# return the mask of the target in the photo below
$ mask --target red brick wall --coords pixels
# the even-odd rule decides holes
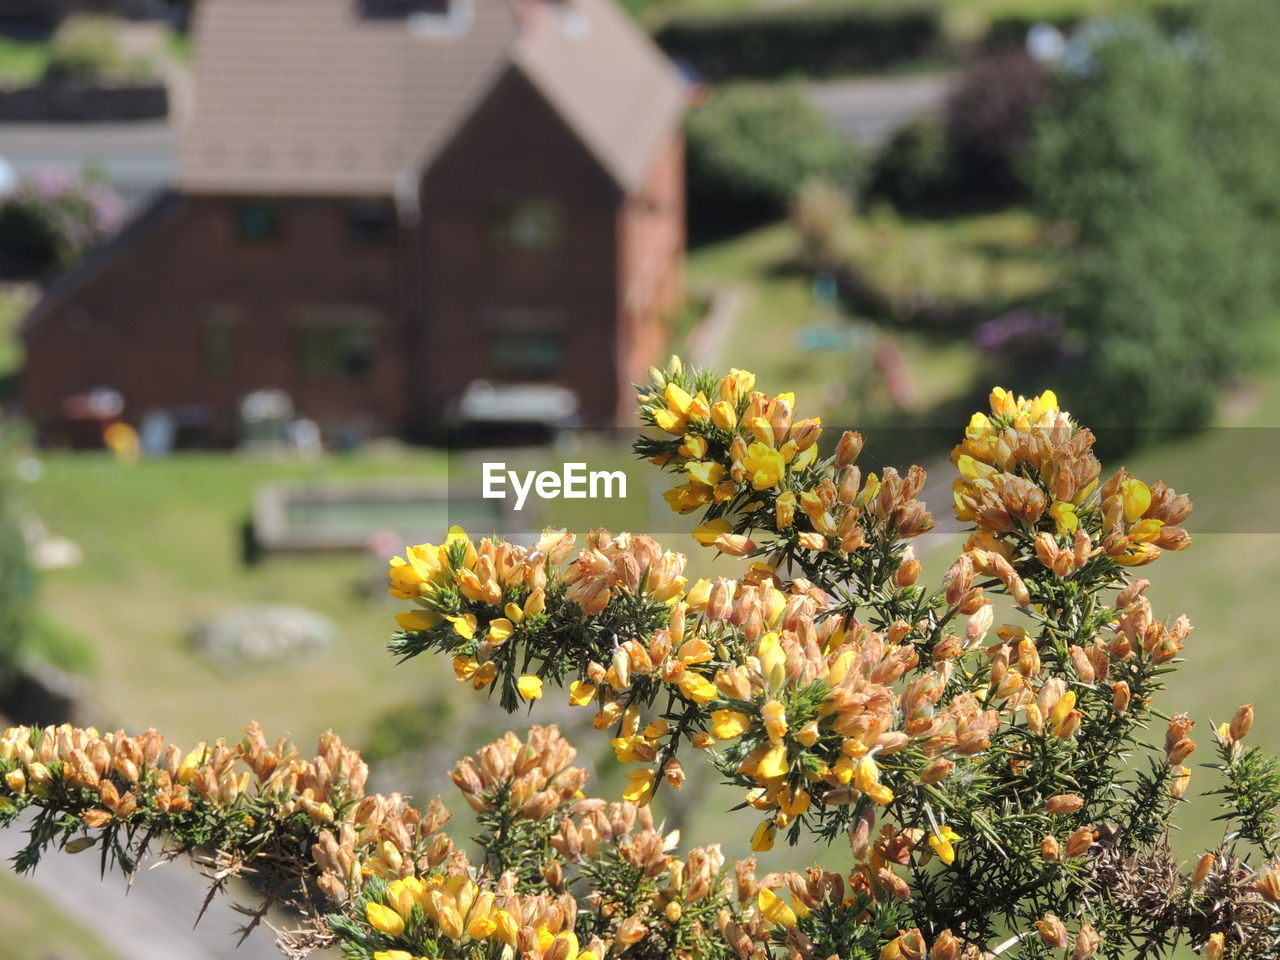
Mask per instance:
[[[399,246],[394,227],[386,243],[359,242],[349,234],[346,202],[334,199],[291,199],[281,202],[281,235],[269,242],[248,244],[236,236],[233,200],[190,196],[175,216],[146,230],[87,276],[68,302],[39,319],[28,334],[23,393],[25,414],[45,431],[59,423],[62,397],[98,386],[113,386],[125,395],[128,419],[136,422],[149,408],[199,404],[210,409],[218,442],[232,441],[239,401],[249,391],[268,387],[285,389],[293,398],[298,412],[326,425],[395,430],[405,419],[403,345],[405,338],[397,285]],[[359,380],[319,380],[303,375],[299,355],[299,310],[334,304],[359,306],[378,313],[374,368]],[[226,377],[211,371],[204,323],[219,305],[236,315],[232,333],[233,363]]]
[[[425,177],[422,188],[427,266],[424,277],[427,312],[424,338],[417,351],[417,365],[424,373],[418,388],[428,412],[475,379],[493,375],[490,362],[495,341],[518,327],[559,326],[563,332],[563,359],[559,370],[542,379],[568,386],[579,393],[586,421],[594,425],[612,425],[619,414],[618,396],[627,360],[618,333],[619,247],[618,222],[623,196],[598,163],[525,77],[513,70],[498,81],[496,88]],[[526,200],[549,201],[559,209],[563,224],[561,241],[550,249],[532,251],[513,248],[494,238],[494,214]],[[505,379],[530,381],[540,378],[518,373]]]
[[[684,300],[685,213],[685,174],[683,137],[678,133],[664,144],[655,158],[646,184],[626,200],[619,222],[619,268],[622,279],[619,290],[619,310],[623,365],[618,402],[621,414],[629,423],[634,417],[634,392],[630,385],[647,380],[647,370],[667,344],[670,318]]]

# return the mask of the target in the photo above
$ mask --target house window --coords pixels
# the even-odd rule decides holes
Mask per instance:
[[[308,378],[322,380],[357,380],[365,378],[372,371],[376,342],[376,317],[372,311],[357,309],[307,311],[299,325],[299,357],[302,373]]]
[[[448,17],[455,0],[361,0],[360,5],[364,16],[374,18],[400,18],[414,16]]]
[[[516,379],[549,379],[558,375],[564,370],[565,336],[557,331],[495,332],[490,343],[490,362],[495,375]]]
[[[267,243],[279,236],[281,226],[281,217],[279,205],[266,201],[253,200],[236,203],[234,211],[236,234],[243,243]]]
[[[493,229],[495,241],[501,246],[534,252],[543,252],[555,249],[562,243],[564,230],[563,212],[559,204],[550,200],[526,200],[509,205],[498,211],[493,218]]]
[[[348,203],[347,214],[349,234],[355,242],[374,244],[384,242],[390,238],[395,220],[393,204],[386,200],[355,200]]]
[[[210,374],[217,378],[226,378],[232,375],[235,365],[235,336],[234,331],[240,320],[240,311],[236,306],[220,305],[207,308],[204,326],[205,354],[207,368]]]

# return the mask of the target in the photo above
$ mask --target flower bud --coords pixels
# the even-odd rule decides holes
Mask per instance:
[[[1050,798],[1046,803],[1045,812],[1051,815],[1056,815],[1072,813],[1081,809],[1084,805],[1084,801],[1081,797],[1071,794],[1061,794]]]
[[[1046,835],[1041,842],[1040,847],[1042,859],[1049,862],[1053,862],[1058,860],[1060,851],[1059,844],[1055,837],[1051,835]]]
[[[1065,949],[1069,943],[1069,934],[1063,922],[1056,916],[1052,914],[1046,914],[1042,920],[1036,921],[1035,925],[1042,941],[1050,947],[1058,949]]]
[[[1233,742],[1238,742],[1244,739],[1249,733],[1252,727],[1254,718],[1254,709],[1252,704],[1247,704],[1239,707],[1230,723],[1229,730]]]
[[[1081,925],[1072,955],[1072,960],[1089,960],[1097,954],[1101,944],[1101,937],[1093,926],[1087,922]]]
[[[1191,874],[1190,881],[1192,887],[1199,887],[1207,878],[1215,862],[1215,854],[1207,852],[1201,856]]]
[[[1076,830],[1067,840],[1065,848],[1066,856],[1072,858],[1081,856],[1088,852],[1093,843],[1094,833],[1090,826],[1085,826]]]
[[[840,469],[852,465],[856,460],[862,451],[864,440],[861,434],[853,431],[846,431],[838,442],[835,459],[836,467]]]

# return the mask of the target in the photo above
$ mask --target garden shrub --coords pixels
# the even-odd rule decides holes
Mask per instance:
[[[706,103],[692,112],[687,122],[689,195],[692,218],[703,222],[720,218],[768,218],[785,212],[791,199],[806,179],[821,178],[849,194],[856,193],[864,170],[860,152],[832,129],[823,113],[807,99],[801,87],[743,84],[716,88]]]
[[[944,203],[956,195],[956,182],[952,165],[952,156],[945,125],[938,117],[926,116],[917,119],[900,128],[878,152],[872,165],[868,186],[870,194],[888,199],[899,209],[910,210],[936,203]]]
[[[7,261],[17,268],[38,274],[70,266],[92,247],[119,229],[124,220],[125,210],[122,199],[110,186],[99,180],[51,170],[39,173],[27,179],[14,194],[0,201],[0,261]]]
[[[9,429],[0,425],[0,693],[13,680],[23,655],[29,645],[35,620],[35,574],[28,560],[25,539],[19,525],[13,489],[14,484],[12,454],[13,440]]]
[[[351,960],[660,960],[942,960],[1165,957],[1186,942],[1212,960],[1272,960],[1280,954],[1280,877],[1274,809],[1280,798],[1280,765],[1246,743],[1254,717],[1248,704],[1209,736],[1225,839],[1184,868],[1168,846],[1176,813],[1192,794],[1193,721],[1157,699],[1192,627],[1153,612],[1142,573],[1188,546],[1189,497],[1119,470],[1106,476],[1092,450],[1094,437],[1047,393],[1028,400],[998,388],[958,436],[951,508],[971,534],[938,586],[927,585],[911,543],[933,527],[921,470],[861,469],[862,437],[846,432],[824,457],[819,423],[794,412],[792,395],[757,392],[751,373],[688,371],[675,361],[638,394],[645,431],[635,451],[675,477],[667,503],[697,518],[696,541],[742,563],[737,575],[688,583],[684,558],[642,535],[548,531],[531,547],[451,531],[443,544],[418,544],[390,562],[390,593],[406,604],[388,648],[400,660],[441,653],[457,679],[515,712],[555,692],[589,713],[628,772],[621,800],[590,796],[573,748],[553,726],[507,734],[456,765],[451,776],[477,821],[474,858],[444,830],[448,815],[440,801],[416,808],[399,794],[367,795],[365,761],[328,733],[312,761],[251,725],[242,740],[176,748],[153,730],[136,737],[68,727],[12,728],[0,736],[0,823],[31,811],[30,841],[15,861],[25,871],[49,850],[90,850],[132,871],[152,836],[197,857],[220,882],[238,873],[255,879],[267,902],[287,902],[308,914],[312,926],[280,937],[288,956],[338,944]],[[756,856],[730,866],[718,843],[682,850],[649,808],[657,791],[681,789],[687,763],[709,763],[759,817],[749,843]],[[761,873],[775,844],[830,843],[823,868]]]
[[[150,68],[143,62],[128,59],[123,53],[117,36],[118,22],[112,17],[83,14],[69,17],[58,27],[51,42],[50,55],[44,78],[47,82],[89,84],[107,81],[150,79]]]
[[[1022,154],[1032,135],[1034,118],[1049,96],[1049,78],[1043,66],[1024,51],[1017,49],[983,55],[969,64],[948,97],[945,122],[954,175],[967,191],[998,199],[1012,199],[1021,192],[1022,184],[1018,168]]]

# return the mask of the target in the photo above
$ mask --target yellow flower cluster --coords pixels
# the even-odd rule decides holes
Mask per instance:
[[[979,531],[970,544],[1000,553],[1007,561],[1020,538],[1030,538],[1037,558],[1061,580],[1072,575],[1100,555],[1121,566],[1139,566],[1156,560],[1162,549],[1183,550],[1191,543],[1186,531],[1178,525],[1191,513],[1191,501],[1160,483],[1151,487],[1122,470],[1099,488],[1100,465],[1092,450],[1095,435],[1075,423],[1050,390],[1030,401],[997,387],[990,396],[991,414],[975,413],[952,457],[959,474],[952,489],[957,518],[976,524]]]
[[[754,390],[755,374],[735,369],[717,381],[686,371],[676,357],[665,372],[651,371],[652,386],[641,397],[642,420],[677,439],[649,439],[642,445],[654,463],[675,471],[683,480],[664,495],[672,510],[684,514],[709,508],[711,517],[693,535],[701,543],[737,557],[791,549],[850,553],[868,545],[868,535],[877,523],[891,526],[898,537],[908,538],[930,530],[933,521],[916,496],[924,485],[924,472],[916,467],[904,478],[891,468],[864,478],[855,464],[863,439],[852,431],[842,436],[833,459],[819,462],[820,418],[794,419],[794,394],[771,396]],[[706,392],[721,398],[712,404]]]

